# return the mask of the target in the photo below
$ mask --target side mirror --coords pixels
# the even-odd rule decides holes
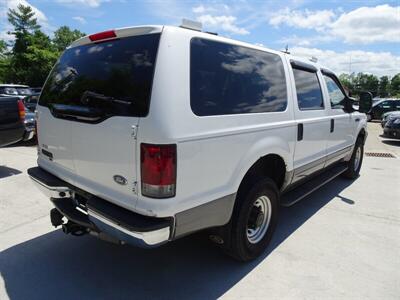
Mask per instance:
[[[371,110],[372,104],[372,100],[373,98],[372,93],[368,92],[362,92],[360,93],[359,108],[359,112],[366,113],[367,113]]]

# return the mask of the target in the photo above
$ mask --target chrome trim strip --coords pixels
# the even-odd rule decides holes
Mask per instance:
[[[146,244],[151,246],[155,245],[160,244],[169,240],[170,232],[170,228],[166,227],[158,230],[146,232],[137,232],[131,231],[123,227],[122,227],[101,215],[96,212],[92,210],[88,209],[89,216],[93,217],[102,222],[134,238],[144,241]]]

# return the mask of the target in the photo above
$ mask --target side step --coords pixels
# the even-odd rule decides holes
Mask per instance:
[[[309,181],[292,190],[287,192],[282,195],[280,204],[285,207],[288,207],[293,205],[307,196],[338,176],[342,173],[347,170],[347,166],[343,165],[339,165],[325,171]]]

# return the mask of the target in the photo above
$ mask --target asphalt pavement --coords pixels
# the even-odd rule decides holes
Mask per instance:
[[[378,123],[370,123],[366,151],[392,153],[396,158],[365,157],[360,177],[353,181],[337,178],[294,206],[281,209],[279,224],[271,245],[265,255],[253,262],[245,264],[236,262],[225,256],[201,233],[177,241],[152,250],[147,250],[107,243],[90,236],[78,237],[64,235],[61,230],[52,228],[49,218],[50,202],[31,183],[26,173],[26,169],[36,164],[36,147],[22,144],[0,149],[0,299],[212,299],[216,298],[237,299],[400,299],[400,141],[386,139],[380,136],[382,131]]]

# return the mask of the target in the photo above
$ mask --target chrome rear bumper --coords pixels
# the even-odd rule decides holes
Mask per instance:
[[[154,247],[160,245],[169,241],[171,237],[172,219],[165,219],[148,217],[132,212],[108,202],[93,195],[88,201],[84,210],[76,205],[75,196],[78,192],[76,188],[44,170],[39,167],[28,169],[28,174],[36,185],[46,196],[50,198],[57,209],[69,220],[73,221],[77,218],[85,224],[92,231],[94,227],[98,232],[103,232],[126,243],[141,247]]]

